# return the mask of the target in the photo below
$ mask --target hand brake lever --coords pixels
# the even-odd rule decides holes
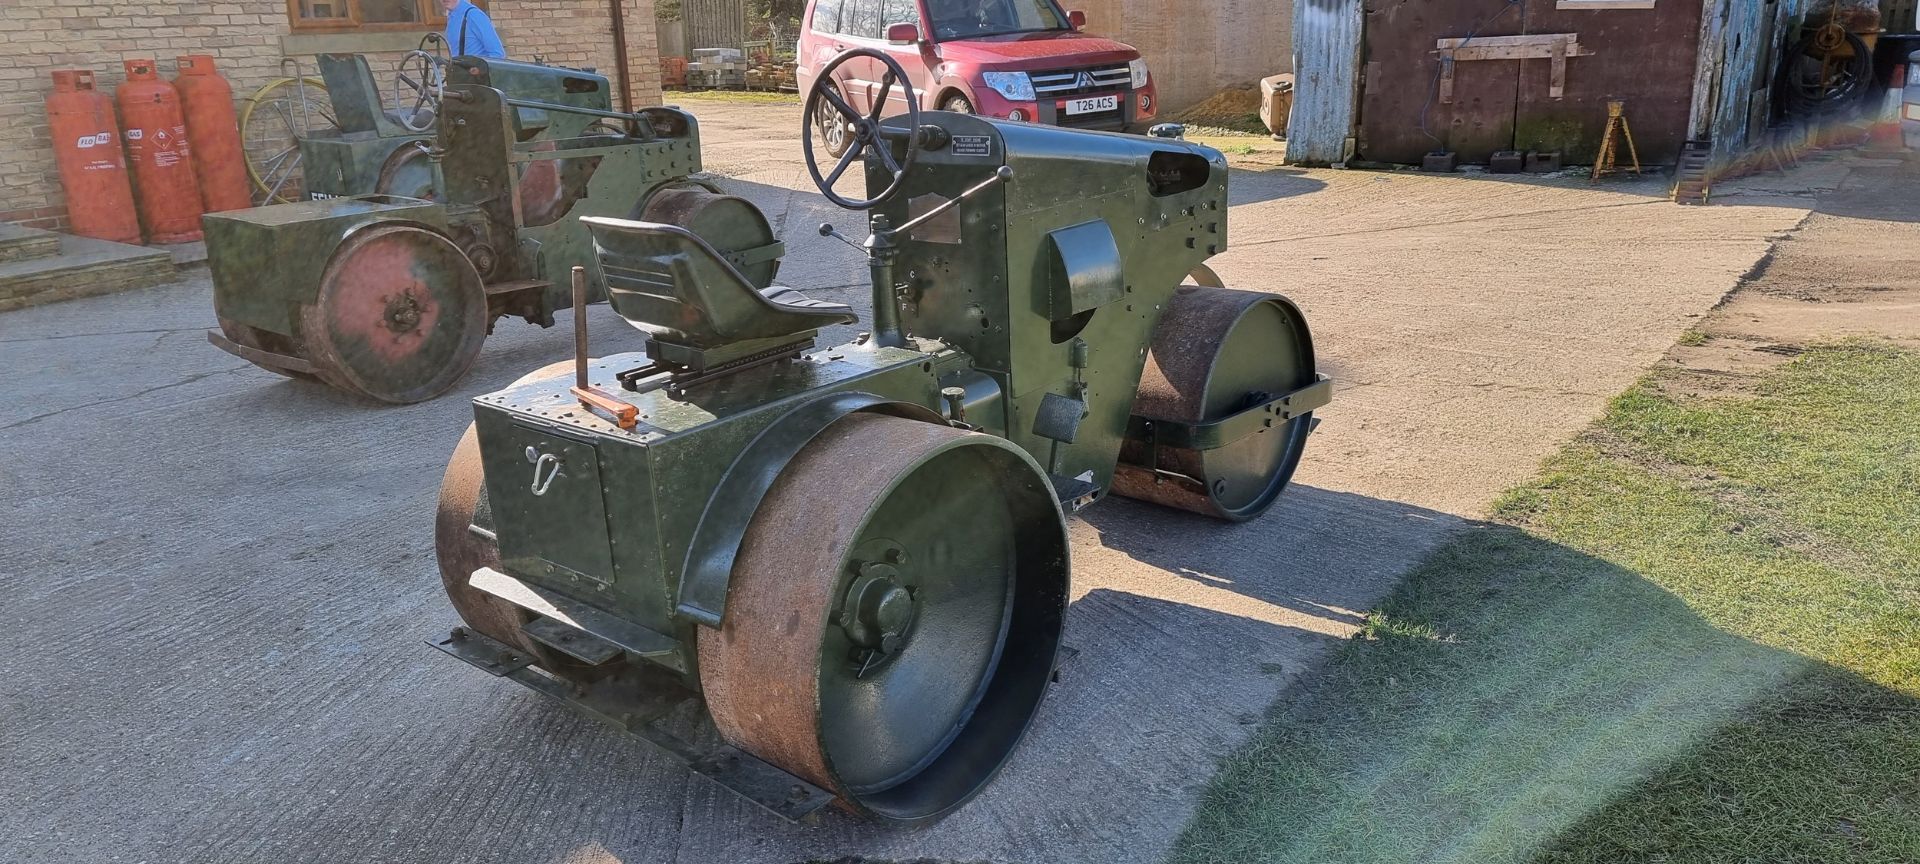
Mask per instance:
[[[1011,166],[1001,165],[992,176],[969,188],[956,197],[947,200],[924,213],[891,230],[890,234],[908,233],[922,224],[956,207],[968,199],[994,185],[1011,181],[1014,176],[1014,170]]]

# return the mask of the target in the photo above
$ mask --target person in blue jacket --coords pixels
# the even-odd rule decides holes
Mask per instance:
[[[447,16],[446,42],[451,56],[475,56],[494,59],[506,59],[506,52],[491,20],[485,11],[477,7],[469,0],[440,0],[440,4]]]

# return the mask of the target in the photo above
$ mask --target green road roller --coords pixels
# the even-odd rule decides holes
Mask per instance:
[[[591,303],[604,298],[584,216],[611,216],[674,224],[694,231],[758,288],[770,285],[783,248],[758,208],[689,177],[701,169],[697,123],[689,113],[665,107],[625,113],[608,109],[608,79],[580,70],[462,57],[442,63],[422,109],[435,117],[432,144],[403,143],[383,162],[378,193],[290,203],[205,216],[204,224],[219,330],[207,333],[212,344],[272,371],[325,383],[371,401],[410,404],[442,394],[464,377],[499,318],[514,316],[545,327],[573,301],[567,274],[574,261],[588,261]]]
[[[1303,313],[1279,294],[1222,288],[1203,262],[1226,247],[1228,169],[1217,150],[1179,140],[1083,132],[944,112],[862,113],[816,84],[806,108],[839,113],[855,144],[831,166],[806,158],[819,190],[840,205],[869,211],[870,326],[847,344],[818,347],[819,329],[857,321],[855,309],[756,281],[699,234],[666,221],[589,217],[593,256],[572,275],[583,297],[597,277],[613,311],[646,335],[646,352],[593,357],[577,329],[576,357],[473,400],[473,420],[446,469],[435,531],[441,578],[464,624],[433,645],[491,674],[512,679],[666,750],[697,772],[790,819],[830,805],[883,821],[938,819],[978,793],[1012,755],[1054,678],[1069,596],[1068,515],[1112,493],[1236,521],[1266,512],[1291,479],[1331,385],[1317,370]],[[883,92],[908,79],[883,53],[858,49],[833,60],[884,65]],[[859,162],[868,198],[843,198],[834,183]]]

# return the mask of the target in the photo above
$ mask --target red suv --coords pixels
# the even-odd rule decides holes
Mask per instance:
[[[1080,33],[1086,19],[1081,12],[1063,12],[1054,0],[810,0],[797,48],[799,89],[805,94],[818,71],[845,49],[870,48],[887,52],[907,71],[921,108],[953,111],[1077,128],[1124,131],[1149,124],[1155,113],[1155,89],[1140,52],[1125,44]],[[880,62],[857,57],[837,69],[832,86],[856,108],[867,112],[884,73]],[[834,156],[845,150],[847,135],[830,111],[820,111],[817,123],[825,144]],[[882,114],[906,110],[905,93],[896,85],[888,99],[896,103]]]

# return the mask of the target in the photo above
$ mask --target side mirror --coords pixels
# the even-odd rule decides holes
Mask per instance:
[[[1072,10],[1068,12],[1068,22],[1072,30],[1080,30],[1085,28],[1087,20],[1084,11],[1076,10]]]
[[[920,41],[920,33],[917,25],[905,22],[888,25],[886,32],[886,40],[893,45],[910,45]]]

